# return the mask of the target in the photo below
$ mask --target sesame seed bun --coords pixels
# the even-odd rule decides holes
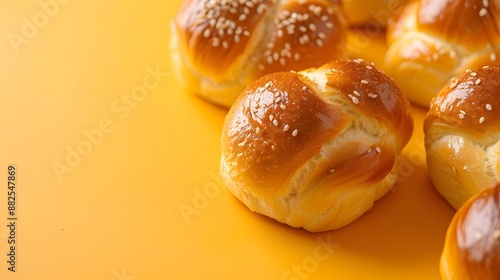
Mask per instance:
[[[468,70],[458,77],[451,80],[433,100],[424,122],[424,128],[428,167],[431,178],[436,188],[456,210],[468,199],[485,187],[498,184],[500,176],[500,123],[500,67],[494,66],[485,66],[474,70]]]
[[[427,109],[432,98],[454,77],[468,69],[478,68],[485,65],[500,65],[500,8],[498,1],[480,0],[459,0],[455,1],[441,0],[423,0],[409,3],[398,18],[389,25],[387,33],[388,50],[385,57],[387,74],[395,79],[396,83],[412,102]]]
[[[179,77],[189,89],[212,102],[226,107],[230,106],[244,87],[263,75],[279,71],[298,70],[321,65],[331,60],[344,57],[347,27],[338,1],[316,0],[289,0],[285,1],[255,0],[241,1],[237,0],[221,1],[197,0],[185,0],[172,24],[172,37],[171,44],[174,66],[179,69]]]
[[[341,60],[298,72],[280,72],[267,75],[248,86],[233,104],[225,120],[222,137],[221,175],[229,190],[253,211],[260,213],[287,224],[314,232],[325,231],[342,227],[350,223],[372,207],[374,202],[385,194],[396,182],[397,176],[398,156],[410,138],[413,125],[409,104],[392,80],[374,66],[361,60]]]

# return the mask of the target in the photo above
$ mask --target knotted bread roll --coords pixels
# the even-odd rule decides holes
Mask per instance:
[[[359,60],[342,60],[326,64],[319,68],[295,72],[281,72],[268,75],[249,85],[233,104],[225,120],[222,135],[221,175],[229,190],[252,210],[294,227],[302,227],[311,232],[319,232],[340,228],[350,223],[372,207],[374,202],[383,196],[396,182],[400,152],[409,140],[412,132],[413,121],[408,102],[390,78],[372,65]]]
[[[453,218],[448,228],[440,264],[441,274],[443,280],[500,280],[500,184],[492,188],[486,188],[467,201],[457,212]]]
[[[409,3],[394,24],[389,26],[387,36],[388,50],[385,57],[387,74],[392,77],[411,102],[427,108],[431,100],[452,78],[466,70],[480,67],[486,65],[500,65],[500,5],[499,1],[479,0],[458,0],[454,1],[442,0],[423,0]]]
[[[249,83],[266,74],[279,71],[298,70],[319,66],[329,61],[345,56],[347,25],[337,0],[286,0],[282,1],[268,0],[185,0],[173,22],[171,45],[174,67],[178,69],[178,75],[190,90],[214,103],[227,107],[231,105],[237,96]]]
[[[444,87],[431,104],[429,111],[424,121],[425,140],[428,170],[433,183],[439,192],[456,210],[468,199],[485,187],[498,184],[500,179],[500,68],[496,66],[485,66],[474,70],[468,70],[457,78],[453,78],[449,84]]]

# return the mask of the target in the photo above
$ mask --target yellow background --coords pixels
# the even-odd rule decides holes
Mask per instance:
[[[181,1],[129,1],[63,0],[23,0],[0,3],[0,203],[0,279],[100,279],[104,280],[183,279],[284,279],[382,279],[439,279],[438,264],[446,229],[454,211],[435,191],[426,172],[422,127],[424,110],[415,107],[415,134],[404,152],[405,169],[402,180],[366,214],[350,225],[340,230],[313,235],[301,229],[293,229],[251,212],[223,188],[217,178],[220,149],[219,138],[226,111],[187,94],[177,81],[169,57],[169,23]],[[17,206],[16,273],[7,272],[7,167],[10,163],[17,167]],[[358,32],[351,40],[354,54],[381,64],[384,47],[381,39]],[[47,12],[41,3],[57,3]],[[181,209],[192,209],[191,215],[182,216]],[[321,240],[332,243],[327,251]],[[93,144],[88,140],[88,134],[94,135]],[[302,274],[289,274],[299,268]],[[80,150],[80,159],[72,153]]]

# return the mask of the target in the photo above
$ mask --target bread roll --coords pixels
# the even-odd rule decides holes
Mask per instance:
[[[496,66],[481,68],[467,71],[457,78],[453,78],[442,90],[432,102],[428,113],[424,121],[424,127],[428,169],[432,181],[439,192],[454,208],[458,209],[465,201],[485,187],[499,184],[500,174],[500,68]]]
[[[350,223],[372,207],[373,203],[387,192],[396,183],[399,154],[411,136],[413,123],[410,106],[392,80],[372,65],[359,60],[339,60],[322,66],[298,72],[280,72],[267,75],[248,86],[232,106],[225,120],[222,135],[221,175],[229,190],[240,200],[253,211],[267,216],[294,227],[302,227],[311,232],[318,232],[341,228]]]
[[[367,28],[384,28],[390,19],[401,12],[402,8],[406,2],[411,0],[342,0],[342,4],[348,24],[352,26],[362,26],[366,25]]]
[[[500,65],[500,22],[499,13],[500,6],[498,1],[478,0],[458,0],[454,1],[442,0],[423,0],[411,3],[407,5],[397,21],[389,26],[387,36],[388,50],[385,57],[387,74],[395,79],[396,83],[412,102],[427,108],[432,98],[454,77],[467,69],[477,68],[486,65]]]
[[[338,2],[329,0],[286,0],[282,1],[268,0],[185,0],[173,22],[171,46],[174,67],[178,69],[177,74],[190,90],[214,103],[227,107],[231,105],[237,96],[249,83],[266,74],[279,71],[298,70],[319,66],[329,61],[344,57],[347,32],[347,26]]]
[[[496,187],[483,189],[482,191],[473,197],[457,211],[447,231],[445,242],[440,264],[442,280],[496,280],[500,279],[500,185],[496,185]]]

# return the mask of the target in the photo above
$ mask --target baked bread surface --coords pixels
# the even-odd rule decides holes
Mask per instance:
[[[493,187],[484,189],[469,200],[457,212],[453,218],[448,228],[440,264],[441,274],[443,280],[493,280],[500,279],[500,184]]]
[[[434,99],[424,121],[425,143],[426,147],[428,171],[434,185],[439,192],[454,208],[458,209],[467,200],[485,187],[492,186],[499,183],[500,173],[500,79],[500,68],[495,66],[485,66],[474,70],[468,70],[461,75],[451,80]]]
[[[428,108],[431,100],[451,79],[468,69],[478,68],[487,65],[500,65],[500,5],[499,1],[483,0],[458,0],[454,1],[442,0],[423,0],[409,3],[395,21],[388,26],[387,37],[388,50],[385,57],[387,74],[393,78],[397,84],[412,103]]]
[[[317,67],[329,61],[344,57],[346,52],[347,25],[339,1],[317,0],[286,0],[282,1],[264,0],[185,0],[181,6],[177,16],[172,23],[172,37],[171,42],[172,60],[179,78],[189,90],[214,103],[229,108],[239,93],[250,83],[263,75],[275,72],[293,70],[297,71],[312,67]]]
[[[298,72],[281,72],[268,75],[249,85],[238,98],[231,108],[225,120],[222,136],[221,174],[230,191],[252,210],[295,227],[301,227],[314,232],[336,229],[347,225],[372,207],[373,203],[387,192],[397,180],[398,157],[411,136],[413,123],[409,104],[392,80],[374,66],[361,60],[341,60]]]

